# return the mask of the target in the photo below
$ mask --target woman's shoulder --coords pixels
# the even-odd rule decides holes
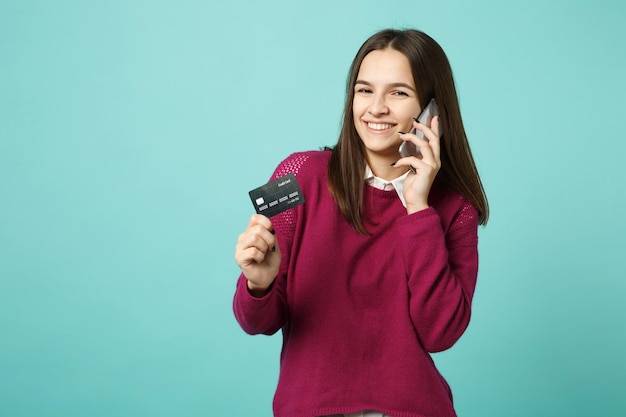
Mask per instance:
[[[478,217],[478,213],[476,209],[468,199],[461,193],[454,189],[442,178],[437,178],[433,184],[429,198],[429,200],[434,207],[436,207],[438,212],[449,212],[449,215],[457,216],[458,214],[463,213],[472,217]]]
[[[296,152],[290,155],[279,164],[276,169],[273,177],[276,178],[292,173],[297,177],[305,177],[310,175],[317,176],[321,173],[326,173],[331,152],[327,150],[312,150],[308,151]]]

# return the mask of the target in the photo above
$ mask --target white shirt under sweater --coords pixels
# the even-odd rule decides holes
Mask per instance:
[[[407,171],[405,174],[390,181],[385,180],[379,177],[375,176],[369,165],[366,165],[365,178],[366,183],[371,186],[376,188],[387,191],[394,190],[396,191],[404,207],[406,207],[406,202],[403,194],[404,186],[404,182],[408,175],[410,171]]]

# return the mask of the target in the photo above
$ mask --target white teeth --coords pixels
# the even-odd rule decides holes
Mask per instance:
[[[384,130],[389,129],[393,127],[393,125],[389,124],[371,123],[367,123],[368,127],[375,130]]]

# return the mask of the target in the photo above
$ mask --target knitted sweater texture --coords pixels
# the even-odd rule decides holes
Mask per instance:
[[[271,218],[282,255],[280,271],[268,294],[260,298],[253,297],[247,290],[245,276],[240,276],[233,301],[234,315],[244,331],[251,334],[273,334],[282,329],[283,337],[279,380],[273,405],[276,417],[309,417],[374,410],[396,417],[455,417],[450,388],[435,366],[430,354],[450,348],[461,336],[469,323],[478,267],[478,213],[471,204],[436,180],[429,196],[430,208],[408,215],[395,191],[385,191],[364,185],[364,217],[369,235],[358,234],[341,214],[328,190],[327,173],[330,151],[312,151],[293,154],[278,166],[272,179],[290,172],[295,173],[306,203]]]

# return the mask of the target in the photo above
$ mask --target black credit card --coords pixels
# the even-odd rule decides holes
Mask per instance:
[[[304,203],[305,201],[298,183],[293,173],[289,173],[249,192],[250,197],[257,213],[270,217],[278,214]]]

